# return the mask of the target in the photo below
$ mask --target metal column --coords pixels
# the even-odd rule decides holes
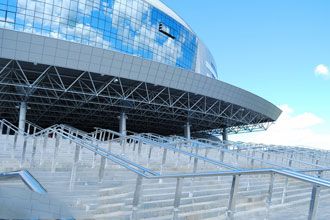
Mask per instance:
[[[120,143],[123,147],[123,154],[125,154],[125,149],[126,139],[125,137],[127,133],[126,128],[126,121],[127,117],[125,112],[122,112],[119,117],[119,133],[123,136],[119,138],[121,139]]]
[[[189,122],[187,122],[184,126],[184,137],[188,139],[191,139],[191,129],[190,131],[191,126]]]
[[[228,137],[227,128],[223,128],[222,135],[222,140],[224,141],[228,141]]]
[[[119,133],[123,135],[126,135],[127,131],[126,130],[126,120],[127,118],[126,113],[122,112],[120,115],[119,120]]]
[[[19,117],[19,126],[18,126],[20,130],[25,131],[26,116],[27,106],[26,102],[21,102],[20,106]]]

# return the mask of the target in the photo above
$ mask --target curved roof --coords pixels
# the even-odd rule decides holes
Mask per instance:
[[[187,23],[176,13],[162,2],[159,0],[144,0],[153,6],[164,12],[176,20],[192,32],[194,32],[193,31]]]
[[[86,114],[97,110],[98,114],[93,114],[88,124],[84,122],[80,126],[99,126],[99,123],[109,126],[109,122],[113,123],[114,119],[122,109],[129,109],[131,130],[145,132],[156,131],[161,134],[176,133],[180,132],[188,119],[193,127],[197,131],[248,125],[275,121],[282,111],[266,100],[249,92],[229,84],[193,72],[122,53],[38,35],[8,30],[0,28],[0,46],[2,65],[6,68],[20,69],[24,75],[30,77],[25,83],[15,85],[6,83],[14,93],[10,91],[10,95],[0,98],[4,101],[10,98],[8,103],[13,109],[12,101],[19,101],[22,97],[21,91],[17,92],[17,88],[24,87],[31,89],[31,82],[35,81],[35,74],[44,75],[41,81],[35,84],[29,103],[35,111],[30,111],[37,120],[61,120],[67,117],[65,123],[78,123],[83,116],[87,121]],[[48,82],[49,78],[43,74],[48,74],[48,69],[57,67],[57,74],[51,69],[49,73],[54,79]],[[44,99],[48,99],[50,107],[45,109],[38,107],[46,103]],[[9,65],[12,59],[21,64],[16,67]],[[74,114],[68,113],[68,108],[73,108]],[[17,46],[13,39],[18,39]],[[28,47],[28,52],[21,51]],[[62,93],[59,100],[58,92]],[[60,112],[60,118],[56,117]],[[62,87],[60,82],[65,83]],[[62,78],[59,82],[58,76]],[[81,87],[86,84],[86,88]],[[103,119],[107,115],[107,120]],[[21,81],[20,77],[17,82]],[[15,111],[11,111],[16,115]]]

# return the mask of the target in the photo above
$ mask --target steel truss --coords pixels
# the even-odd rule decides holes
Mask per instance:
[[[253,131],[264,127],[264,123],[273,121],[261,114],[230,103],[204,96],[157,85],[116,77],[89,72],[14,60],[0,59],[0,117],[18,121],[18,104],[23,101],[28,103],[27,119],[42,126],[47,126],[57,123],[67,123],[86,130],[93,128],[94,126],[110,128],[114,129],[118,127],[118,116],[120,112],[126,112],[128,116],[127,129],[138,132],[156,132],[162,134],[182,133],[184,124],[189,121],[192,126],[192,131],[217,131],[222,128],[229,128],[228,132]]]

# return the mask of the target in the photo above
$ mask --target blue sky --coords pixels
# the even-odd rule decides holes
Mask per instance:
[[[216,61],[221,80],[243,88],[264,97],[273,103],[287,110],[288,115],[292,118],[301,116],[312,115],[316,120],[310,123],[309,129],[316,135],[322,134],[330,136],[330,78],[325,67],[321,75],[315,74],[315,69],[319,64],[330,67],[330,0],[324,0],[206,0],[202,1],[184,0],[164,0],[162,1],[179,14],[192,28],[208,46],[213,54]],[[301,120],[310,120],[308,119],[302,117]]]

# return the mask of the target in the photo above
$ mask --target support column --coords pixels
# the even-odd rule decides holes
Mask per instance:
[[[126,127],[126,121],[127,117],[125,112],[122,112],[119,117],[119,133],[123,135],[126,135],[127,134]]]
[[[228,137],[227,128],[223,128],[222,135],[222,140],[225,141],[223,142],[228,141]]]
[[[125,153],[126,138],[123,137],[126,136],[127,133],[126,128],[126,121],[127,117],[125,112],[122,112],[119,117],[119,133],[123,136],[119,139],[121,140],[120,143],[122,147],[123,145],[123,152],[121,153],[125,154],[126,152]]]
[[[27,107],[26,102],[21,102],[20,106],[19,117],[19,129],[23,131],[25,131],[26,115]]]
[[[191,131],[190,130],[191,126],[189,122],[187,122],[184,126],[184,137],[188,139],[191,139]]]

